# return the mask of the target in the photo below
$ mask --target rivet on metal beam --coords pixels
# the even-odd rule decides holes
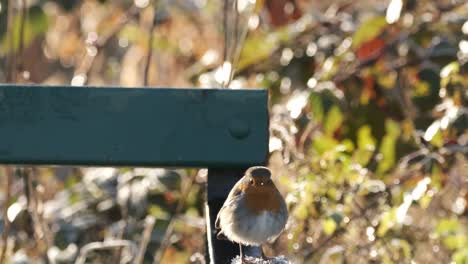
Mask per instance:
[[[229,124],[228,129],[231,136],[237,139],[243,139],[247,137],[250,133],[250,128],[247,122],[246,121],[235,118],[229,122]]]

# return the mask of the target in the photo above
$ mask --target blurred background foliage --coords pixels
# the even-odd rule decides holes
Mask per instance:
[[[467,131],[468,61],[468,2],[455,0],[319,1],[309,0],[113,0],[0,0],[0,82],[70,85],[116,86],[266,88],[271,94],[270,166],[276,174],[275,179],[286,198],[290,212],[288,228],[278,240],[266,249],[270,255],[284,254],[297,263],[468,263],[467,203],[468,197]],[[207,170],[183,170],[116,168],[37,167],[2,167],[0,178],[1,224],[0,261],[7,263],[173,263],[204,263],[204,188]]]

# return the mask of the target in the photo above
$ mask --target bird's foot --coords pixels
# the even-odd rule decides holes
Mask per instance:
[[[235,263],[248,264],[249,264],[253,263],[248,256],[238,256],[237,261],[239,261]]]

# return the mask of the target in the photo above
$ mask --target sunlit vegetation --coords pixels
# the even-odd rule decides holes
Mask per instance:
[[[379,1],[235,0],[218,1],[206,0],[157,1],[145,0],[94,0],[14,1],[0,0],[0,82],[64,85],[182,87],[265,88],[270,92],[270,164],[275,180],[286,199],[291,214],[287,229],[266,251],[268,255],[284,255],[296,263],[468,263],[468,157],[468,3],[464,1],[393,0]],[[2,167],[0,175],[0,204],[4,209],[0,215],[0,254],[5,263],[73,263],[85,259],[90,263],[116,263],[139,257],[140,263],[204,263],[204,189],[206,170],[120,169]],[[102,250],[86,250],[95,247]]]

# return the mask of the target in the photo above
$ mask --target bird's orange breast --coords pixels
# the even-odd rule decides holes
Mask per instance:
[[[259,215],[262,211],[267,210],[276,213],[278,213],[282,205],[282,199],[283,199],[275,187],[262,187],[264,188],[247,189],[245,195],[245,204],[248,209],[252,212]]]

